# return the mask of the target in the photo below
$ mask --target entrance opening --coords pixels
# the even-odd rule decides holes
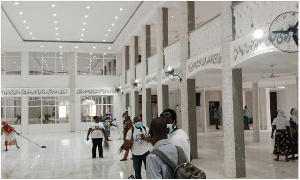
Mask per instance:
[[[271,125],[273,121],[277,116],[277,92],[270,92],[270,105],[271,121]]]
[[[214,109],[220,106],[220,101],[209,101],[209,115],[210,125],[214,125],[215,124],[214,119]]]

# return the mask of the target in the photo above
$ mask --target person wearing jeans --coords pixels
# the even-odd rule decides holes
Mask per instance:
[[[133,158],[133,166],[135,173],[135,178],[138,179],[142,179],[141,174],[141,170],[142,162],[144,162],[145,170],[146,168],[146,158],[149,153],[148,144],[149,139],[148,137],[149,131],[148,127],[142,126],[141,118],[137,117],[134,117],[133,120],[134,125],[133,128],[128,131],[126,137],[126,143],[132,143],[131,147]]]

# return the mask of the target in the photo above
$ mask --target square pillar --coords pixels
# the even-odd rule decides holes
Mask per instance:
[[[260,122],[259,117],[258,100],[258,83],[253,83],[252,88],[252,100],[253,116],[253,142],[260,142]]]
[[[70,52],[69,55],[69,64],[70,68],[69,77],[70,97],[69,110],[69,117],[70,131],[73,132],[75,131],[75,121],[77,118],[75,117],[80,117],[80,115],[78,116],[76,116],[75,103],[75,89],[76,85],[75,84],[77,64],[77,54]]]
[[[198,158],[197,149],[197,130],[196,111],[196,98],[195,83],[195,79],[187,79],[188,99],[188,121],[189,135],[191,150],[190,154],[191,158],[192,161],[192,159],[196,159]]]
[[[146,112],[145,110],[146,122],[147,126],[150,127],[150,124],[153,118],[152,115],[152,101],[151,88],[147,88],[147,90],[145,87],[146,91],[146,96],[145,100],[146,100],[145,104]],[[144,112],[143,115],[144,117]]]

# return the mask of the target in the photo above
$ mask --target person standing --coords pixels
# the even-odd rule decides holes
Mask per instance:
[[[290,119],[289,123],[290,121],[291,137],[291,143],[292,157],[289,159],[294,160],[298,158],[299,157],[295,157],[295,154],[298,154],[298,113],[297,109],[293,108],[292,108],[290,112],[291,116],[290,115]]]
[[[129,117],[127,113],[126,115],[125,113],[123,114],[125,119],[124,122],[124,128],[123,132],[124,142],[125,144],[127,132],[131,129],[132,129],[133,125],[132,120],[131,122],[130,115]],[[129,152],[129,148],[126,148],[125,151],[124,155],[122,159],[119,161],[126,161],[128,157]]]
[[[106,136],[109,137],[110,137],[110,127],[113,126],[119,127],[113,123],[113,119],[111,113],[109,112],[105,115],[107,116],[103,118],[103,124],[106,132]],[[112,141],[110,140],[108,139],[108,141]]]
[[[290,141],[291,137],[290,132],[290,124],[288,120],[284,117],[284,115],[283,111],[279,110],[278,113],[277,117],[273,120],[272,126],[272,130],[271,137],[273,140],[274,136],[274,132],[276,129],[275,137],[275,141],[273,154],[277,156],[274,160],[277,161],[279,161],[279,156],[282,155],[286,157],[286,161],[288,162],[288,156],[291,155]]]
[[[220,106],[218,107],[216,107],[214,111],[214,119],[216,127],[216,129],[219,129],[218,125],[220,124],[221,115]]]
[[[3,151],[8,151],[7,146],[8,146],[17,145],[15,146],[19,149],[20,148],[17,144],[17,141],[15,137],[15,132],[18,136],[19,134],[19,133],[15,131],[15,128],[11,126],[5,121],[2,122],[1,134],[2,136],[4,132],[5,137],[5,141],[4,141],[6,149]]]
[[[165,109],[160,115],[160,117],[166,121],[168,130],[168,136],[169,142],[170,142],[176,146],[177,146],[181,147],[184,151],[187,158],[188,158],[188,162],[190,162],[190,141],[188,136],[185,131],[182,130],[177,127],[177,116],[175,110],[171,109]]]
[[[103,124],[98,122],[100,121],[100,116],[94,116],[94,118],[93,118],[95,122],[91,124],[87,133],[87,137],[86,139],[88,142],[89,138],[90,133],[91,134],[92,142],[93,143],[92,150],[92,158],[96,158],[96,150],[98,146],[99,156],[101,158],[103,158],[103,152],[102,141],[104,136],[107,140],[107,138],[105,134],[105,130]]]
[[[144,164],[146,170],[146,158],[149,153],[150,153],[148,149],[148,137],[149,131],[148,127],[143,126],[140,118],[138,117],[134,117],[133,119],[134,127],[127,132],[126,139],[125,143],[127,144],[132,143],[131,147],[133,158],[133,166],[135,173],[135,178],[138,179],[142,179],[141,175],[141,171],[142,161]]]
[[[244,130],[250,130],[249,126],[249,122],[250,114],[249,109],[248,111],[246,104],[243,111],[244,121]]]
[[[170,130],[166,129],[167,124],[165,120],[160,117],[158,118],[153,119],[150,125],[150,130],[151,142],[154,147],[154,151],[156,149],[160,151],[168,157],[175,165],[180,163],[177,161],[179,161],[178,152],[176,146],[169,141],[168,136],[169,131]],[[174,179],[173,174],[174,171],[171,166],[170,166],[163,161],[156,155],[151,153],[147,156],[146,161],[147,163],[147,167],[146,171],[147,179]],[[188,159],[185,155],[185,157],[187,163]],[[183,158],[185,154],[182,152]]]

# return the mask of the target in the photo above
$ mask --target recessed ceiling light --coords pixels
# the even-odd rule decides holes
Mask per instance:
[[[26,27],[26,29],[29,29],[29,27]]]
[[[16,63],[14,62],[13,62],[14,64]]]
[[[108,35],[105,35],[106,38]]]
[[[43,45],[41,45],[41,48],[43,48]]]
[[[60,53],[61,56],[63,53]]]
[[[18,2],[15,2],[15,5],[18,5]]]
[[[114,23],[111,25],[114,26]]]
[[[56,21],[53,23],[56,24],[58,22]]]
[[[103,41],[105,42],[107,40],[104,39]]]
[[[62,46],[59,46],[59,48],[62,48]]]
[[[20,15],[24,14],[22,13],[24,12],[19,12]]]
[[[56,33],[57,36],[60,34]]]
[[[172,18],[174,17],[173,15]]]
[[[56,30],[58,30],[57,26],[55,29]]]
[[[95,57],[97,56],[92,56]]]
[[[85,31],[84,27],[82,30],[83,31]]]
[[[102,54],[105,55],[106,55],[106,53]]]
[[[79,39],[82,41],[83,41],[83,39]]]
[[[90,6],[85,7],[88,9],[90,9]]]
[[[81,36],[84,36],[84,34],[81,34]]]
[[[28,33],[31,35],[32,35],[32,32]]]
[[[115,19],[118,19],[118,16],[115,16]]]
[[[156,30],[157,32],[157,29]]]
[[[24,20],[23,23],[26,23],[28,21]]]
[[[86,22],[82,23],[85,25],[86,25]]]
[[[89,15],[85,15],[85,18],[89,17],[87,16]]]
[[[120,11],[124,10],[122,9],[124,8],[120,8]]]
[[[96,47],[93,47],[93,49],[96,49]]]
[[[111,31],[109,28],[108,31]]]
[[[32,39],[35,39],[33,36]]]
[[[55,6],[55,4],[52,4],[53,9]]]
[[[56,16],[56,14],[53,14],[53,16]]]
[[[79,48],[77,47],[79,46],[75,46],[75,49]]]
[[[20,65],[19,68],[21,67]]]
[[[60,38],[57,38],[58,41]]]
[[[108,47],[108,49],[111,49],[111,47]]]

